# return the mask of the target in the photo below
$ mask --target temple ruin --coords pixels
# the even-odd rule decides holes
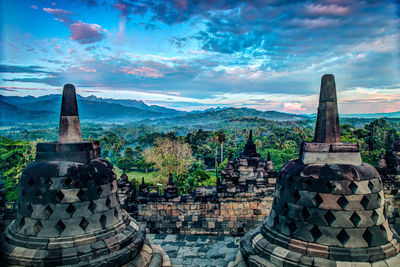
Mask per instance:
[[[390,228],[384,212],[384,197],[382,180],[374,167],[361,161],[358,144],[341,143],[334,76],[329,74],[322,76],[320,97],[314,142],[302,144],[299,159],[288,162],[281,168],[276,183],[276,188],[271,213],[260,226],[246,234],[240,243],[240,250],[235,261],[228,266],[376,266],[400,266],[399,245]]]
[[[237,159],[233,160],[229,160],[226,167],[221,172],[222,180],[222,184],[227,186],[229,192],[266,191],[274,187],[277,174],[275,170],[269,154],[267,160],[264,160],[258,152],[257,154],[256,146],[253,141],[253,135],[252,130],[250,130],[248,140],[243,151]]]
[[[16,219],[10,224],[2,235],[0,247],[0,266],[62,266],[66,265],[89,266],[171,266],[168,256],[164,251],[147,240],[144,228],[128,215],[126,211],[120,207],[116,178],[112,164],[106,160],[100,157],[100,145],[98,141],[82,141],[75,88],[70,84],[66,84],[64,88],[62,100],[58,142],[38,143],[37,148],[36,160],[25,169],[20,179]]]

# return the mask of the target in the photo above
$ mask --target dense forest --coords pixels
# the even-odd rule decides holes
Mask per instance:
[[[242,118],[234,119],[230,118],[215,124],[204,125],[205,127],[182,125],[166,127],[137,123],[118,125],[114,124],[82,123],[82,135],[85,140],[100,140],[102,148],[102,155],[114,164],[117,174],[121,174],[123,169],[127,171],[130,179],[140,179],[143,175],[148,183],[166,183],[168,174],[172,173],[181,193],[189,193],[200,185],[215,185],[215,175],[227,162],[231,158],[238,157],[247,140],[249,129],[253,129],[253,139],[260,154],[265,158],[269,152],[274,165],[277,170],[287,161],[297,158],[301,142],[313,140],[313,129],[315,121],[310,119],[286,121],[276,121],[259,118]],[[57,139],[57,125],[22,125],[0,128],[0,176],[7,190],[6,196],[9,201],[16,200],[18,179],[23,170],[35,157],[35,146],[37,142],[53,141]],[[391,148],[395,139],[400,137],[400,119],[383,119],[369,120],[347,118],[341,121],[341,134],[343,142],[357,143],[360,148],[363,161],[374,165],[381,155]]]

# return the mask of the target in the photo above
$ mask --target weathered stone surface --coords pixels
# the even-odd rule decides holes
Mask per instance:
[[[16,265],[21,266],[50,266],[71,265],[80,263],[86,266],[121,266],[135,259],[143,250],[143,245],[146,241],[144,228],[138,226],[130,216],[124,210],[120,209],[113,166],[107,161],[100,158],[100,148],[98,142],[82,142],[76,101],[75,88],[71,85],[65,85],[64,90],[60,124],[59,143],[38,143],[36,160],[24,170],[19,185],[18,211],[15,220],[7,228],[1,239],[0,262],[2,266]],[[168,257],[155,256],[158,260],[151,261],[154,266],[165,266]],[[152,250],[146,252],[148,257],[152,258]],[[157,254],[162,254],[159,248]]]
[[[322,79],[320,101],[314,143],[303,143],[300,154],[300,160],[294,160],[284,165],[281,169],[276,184],[276,189],[271,212],[260,227],[245,235],[241,242],[241,254],[244,262],[251,266],[269,266],[273,264],[277,266],[284,266],[289,263],[295,265],[286,258],[290,251],[301,254],[298,263],[302,266],[337,266],[337,261],[341,261],[338,266],[345,266],[351,263],[356,264],[385,264],[391,261],[395,262],[392,258],[397,257],[398,247],[392,244],[393,236],[384,215],[384,196],[379,175],[373,167],[360,161],[360,156],[357,145],[340,143],[339,121],[337,112],[336,93],[333,75],[324,75]],[[266,239],[269,243],[262,241]]]
[[[339,119],[337,107],[337,102],[335,80],[333,74],[327,74],[322,76],[321,83],[321,87],[319,103],[317,119],[314,141],[316,143],[340,143],[340,136]]]

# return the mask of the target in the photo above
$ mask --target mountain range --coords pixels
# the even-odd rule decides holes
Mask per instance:
[[[142,101],[123,99],[106,99],[93,96],[84,97],[77,94],[77,98],[79,109],[79,114],[82,121],[92,122],[115,123],[125,123],[142,121],[148,123],[156,125],[186,125],[207,123],[212,121],[231,120],[247,117],[260,118],[268,120],[280,121],[291,120],[301,120],[315,117],[315,114],[309,115],[299,115],[274,111],[261,111],[249,108],[222,108],[210,109],[203,111],[198,111],[186,112],[155,105],[147,105]],[[15,96],[4,96],[0,95],[0,125],[14,125],[18,123],[52,123],[57,124],[59,119],[59,112],[61,104],[61,94],[53,94],[39,97],[27,96],[23,97]],[[400,111],[395,113],[363,114],[359,114],[352,116],[347,114],[346,117],[374,118],[383,117],[400,118]]]

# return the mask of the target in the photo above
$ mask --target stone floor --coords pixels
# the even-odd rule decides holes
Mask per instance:
[[[189,235],[151,234],[147,234],[147,238],[157,245],[161,246],[168,254],[174,267],[189,266],[199,266],[203,267],[208,266],[227,266],[229,262],[235,258],[239,245],[240,237],[224,236]]]

